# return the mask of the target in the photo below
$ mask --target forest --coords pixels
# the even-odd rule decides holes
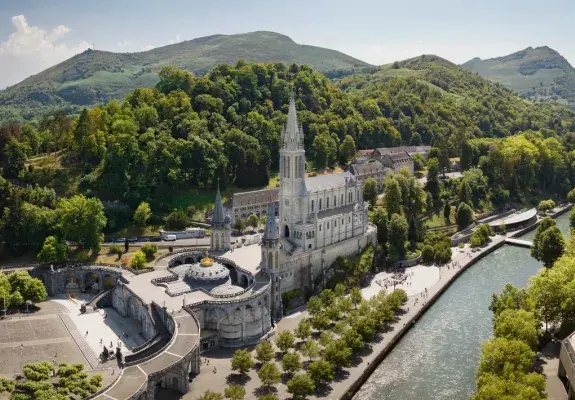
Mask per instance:
[[[281,131],[286,121],[290,88],[295,92],[299,119],[304,131],[309,173],[317,173],[349,163],[357,149],[394,146],[402,144],[432,144],[442,171],[449,157],[461,157],[465,169],[477,167],[483,174],[470,185],[475,195],[499,205],[510,199],[519,202],[528,200],[540,190],[564,195],[575,183],[575,116],[569,109],[550,103],[533,103],[520,98],[513,92],[436,57],[426,56],[383,67],[373,74],[349,76],[334,82],[305,65],[249,64],[240,60],[235,66],[221,64],[202,77],[168,66],[161,70],[155,89],[135,89],[122,101],[112,101],[83,111],[76,116],[60,111],[26,124],[7,124],[0,127],[0,147],[2,174],[0,204],[0,232],[6,249],[19,242],[39,246],[43,238],[51,234],[72,231],[65,221],[74,212],[101,229],[113,230],[130,218],[138,205],[146,201],[157,214],[172,212],[172,196],[186,189],[213,189],[216,185],[241,190],[266,187],[278,167]],[[99,234],[72,232],[71,236],[96,250]],[[435,177],[428,188],[437,204],[448,188],[436,185]],[[104,210],[91,217],[84,210]]]

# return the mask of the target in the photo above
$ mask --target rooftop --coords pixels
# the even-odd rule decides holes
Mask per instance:
[[[347,171],[342,173],[323,175],[321,175],[309,178],[306,178],[305,182],[309,192],[317,192],[323,190],[327,190],[336,188],[345,187],[348,180],[355,181],[354,175]]]

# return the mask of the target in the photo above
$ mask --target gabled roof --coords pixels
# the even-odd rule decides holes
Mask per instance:
[[[271,201],[276,202],[279,200],[279,188],[275,188],[271,189],[267,189],[245,192],[235,193],[225,202],[225,207],[229,209],[230,208],[242,206],[252,204],[267,203]]]
[[[309,178],[306,178],[305,182],[309,192],[315,192],[337,188],[344,187],[350,182],[355,183],[355,176],[348,171],[342,173],[323,175],[321,175]]]
[[[401,152],[394,153],[386,154],[384,155],[388,157],[394,162],[397,161],[411,160],[412,159],[410,155],[405,151]]]
[[[371,162],[367,163],[355,164],[350,164],[350,171],[356,175],[372,173],[385,172],[385,168],[378,160]]]

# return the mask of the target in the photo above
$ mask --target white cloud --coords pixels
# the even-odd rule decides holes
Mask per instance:
[[[181,39],[179,35],[176,35],[175,39],[172,39],[168,41],[168,44],[173,44],[177,43],[181,41]]]
[[[57,43],[60,39],[70,32],[69,28],[63,25],[58,26],[49,31],[29,25],[24,15],[12,16],[12,23],[16,29],[5,42],[0,43],[0,89],[17,83],[29,76],[61,62],[87,49],[91,46],[84,41],[76,45],[71,46],[63,43]]]
[[[155,46],[150,44],[145,46],[140,50],[143,51],[147,51],[151,50],[157,46]]]
[[[134,43],[131,41],[127,41],[129,40],[123,39],[125,40],[121,42],[117,42],[117,45],[120,47],[125,47],[132,46]]]

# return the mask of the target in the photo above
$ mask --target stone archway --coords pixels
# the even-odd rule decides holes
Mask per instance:
[[[285,225],[284,228],[284,237],[289,238],[290,236],[290,231],[288,225]]]
[[[247,288],[248,286],[249,285],[247,276],[244,274],[242,274],[240,278],[240,286],[244,287],[242,288]]]
[[[174,263],[174,267],[178,266],[183,264],[181,260],[175,260]]]
[[[188,257],[186,257],[185,260],[185,262],[183,263],[188,264],[193,264],[194,262],[194,260],[192,256]]]

